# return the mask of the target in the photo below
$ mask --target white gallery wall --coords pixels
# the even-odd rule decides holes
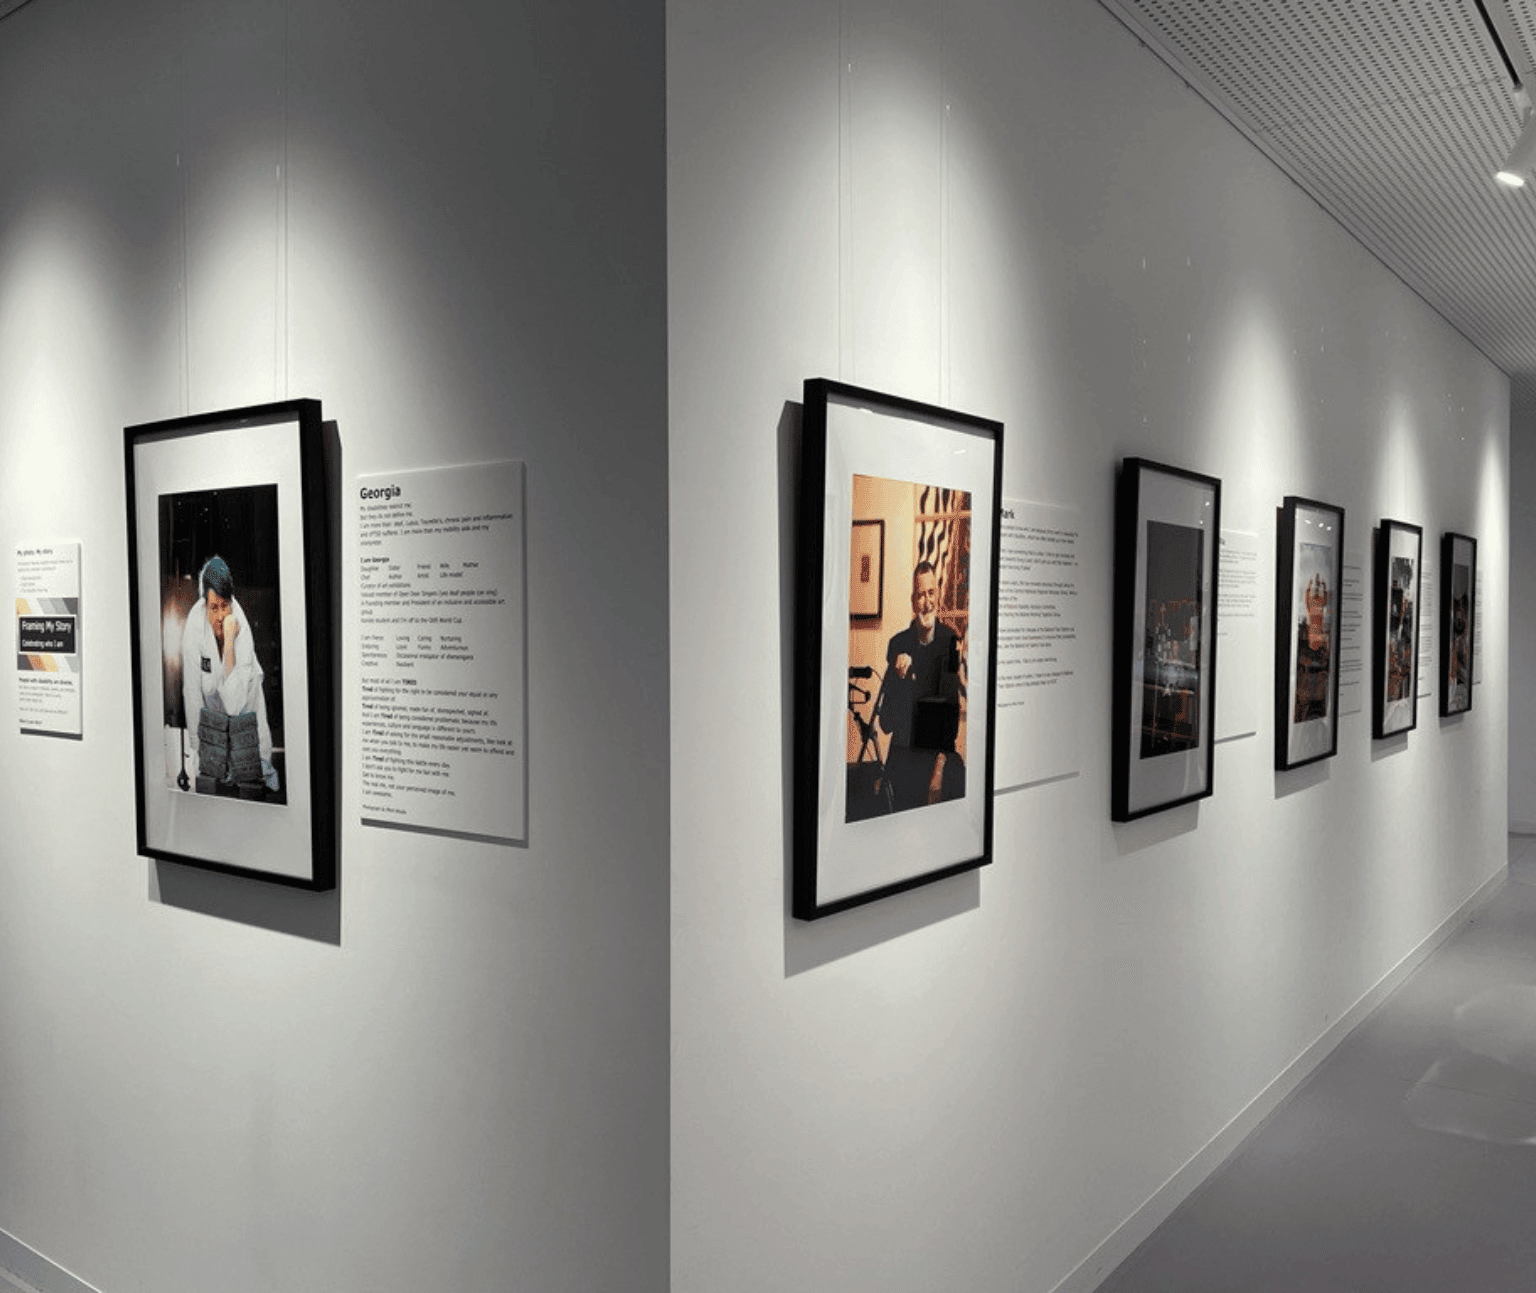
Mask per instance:
[[[106,1293],[290,1293],[294,1290],[662,1290],[667,1284],[668,743],[663,6],[601,0],[451,0],[448,4],[39,0],[0,22],[0,511],[7,555],[19,541],[80,541],[83,551],[84,740],[20,737],[12,686],[0,690],[0,1263],[61,1289],[60,1267]],[[319,398],[340,439],[342,691],[339,891],[313,896],[143,860],[135,856],[122,427],[150,420],[303,395]],[[353,478],[363,473],[509,458],[527,463],[528,845],[513,848],[360,826]]]
[[[1057,0],[668,1],[668,77],[672,703],[672,1268],[675,1293],[1089,1289],[1196,1183],[1394,976],[1505,867],[1509,452],[1508,381],[1095,4]],[[1005,422],[1004,496],[1079,508],[1082,621],[1077,776],[998,796],[993,866],[810,925],[788,918],[794,458],[803,380],[829,376]],[[1427,565],[1438,574],[1442,530],[1475,534],[1482,577],[1480,678],[1472,713],[1442,722],[1431,694],[1408,737],[1373,742],[1368,707],[1342,718],[1337,758],[1290,774],[1273,772],[1273,603],[1275,508],[1293,492],[1346,507],[1346,548],[1369,564],[1372,529],[1385,516],[1423,525]],[[1217,746],[1214,798],[1124,826],[1109,822],[1112,511],[1117,461],[1141,455],[1221,477],[1224,526],[1259,536],[1257,644],[1221,650],[1218,710],[1253,708],[1252,734]]]
[[[1510,829],[1524,833],[1536,833],[1536,408],[1516,405],[1511,412],[1510,458],[1509,731],[1509,801]]]

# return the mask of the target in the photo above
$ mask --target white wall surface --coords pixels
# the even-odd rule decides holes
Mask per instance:
[[[1536,408],[1516,407],[1511,414],[1510,455],[1509,734],[1509,810],[1511,829],[1525,833],[1536,833]]]
[[[1007,1293],[1093,1285],[1161,1188],[1505,864],[1508,382],[1096,5],[1047,0],[668,1],[673,832],[673,1286],[675,1293],[849,1291]],[[1005,495],[1080,507],[1085,645],[1081,776],[998,798],[994,866],[809,926],[788,918],[793,462],[802,380],[830,376],[1005,421]],[[1259,733],[1217,747],[1214,798],[1123,827],[1108,821],[1112,506],[1117,461],[1136,453],[1221,477],[1225,526],[1260,534],[1261,643],[1220,663],[1225,677],[1258,691]],[[1442,722],[1430,697],[1409,737],[1372,742],[1368,708],[1343,718],[1337,758],[1290,774],[1273,772],[1271,619],[1276,506],[1292,492],[1345,506],[1348,546],[1369,558],[1371,530],[1384,515],[1422,524],[1434,570],[1443,529],[1476,534],[1484,579],[1482,680],[1471,715]]]
[[[109,1293],[291,1293],[295,1290],[661,1290],[667,1282],[667,738],[663,7],[595,0],[405,3],[47,0],[0,23],[0,518],[4,539],[83,542],[84,741],[19,737],[12,688],[0,693],[0,1230]],[[511,456],[528,464],[529,844],[516,849],[359,827],[356,705],[343,714],[340,891],[320,897],[143,861],[134,848],[122,427],[144,421],[297,395],[318,397],[340,430],[343,475]],[[339,597],[346,629],[358,596],[348,502]]]

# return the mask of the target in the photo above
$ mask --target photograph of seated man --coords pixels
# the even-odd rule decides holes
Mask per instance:
[[[850,593],[849,716],[846,820],[851,822],[965,798],[966,788],[966,630],[969,616],[970,496],[969,492],[856,474],[853,479],[852,582],[872,580],[885,586],[876,594]]]
[[[955,748],[960,716],[960,657],[957,633],[937,618],[938,592],[936,573],[931,563],[922,560],[912,572],[912,623],[891,638],[886,654],[885,695],[878,722],[891,738],[885,757],[897,811],[963,797],[965,784],[964,760]]]
[[[281,792],[281,780],[273,765],[273,744],[263,687],[264,673],[257,659],[252,625],[236,597],[233,575],[227,562],[216,554],[206,561],[199,575],[199,598],[187,616],[182,639],[182,680],[188,736],[196,769],[196,790],[203,794],[234,793],[248,799]]]

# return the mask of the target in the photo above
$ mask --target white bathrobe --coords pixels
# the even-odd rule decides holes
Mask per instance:
[[[195,757],[197,744],[198,716],[203,707],[232,716],[255,712],[258,720],[259,751],[265,784],[273,791],[280,789],[279,778],[271,763],[272,741],[264,695],[262,669],[257,661],[251,627],[238,599],[232,599],[230,616],[241,625],[235,640],[234,669],[226,674],[217,639],[208,619],[205,599],[200,598],[189,613],[184,629],[182,648],[183,694],[189,743]]]

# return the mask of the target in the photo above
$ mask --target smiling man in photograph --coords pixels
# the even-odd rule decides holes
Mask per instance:
[[[893,635],[887,648],[884,694],[879,723],[891,737],[886,759],[897,812],[965,796],[965,767],[962,753],[957,748],[962,690],[959,641],[955,632],[938,618],[939,592],[936,570],[932,564],[924,560],[914,568],[911,600],[913,615],[910,625]]]

